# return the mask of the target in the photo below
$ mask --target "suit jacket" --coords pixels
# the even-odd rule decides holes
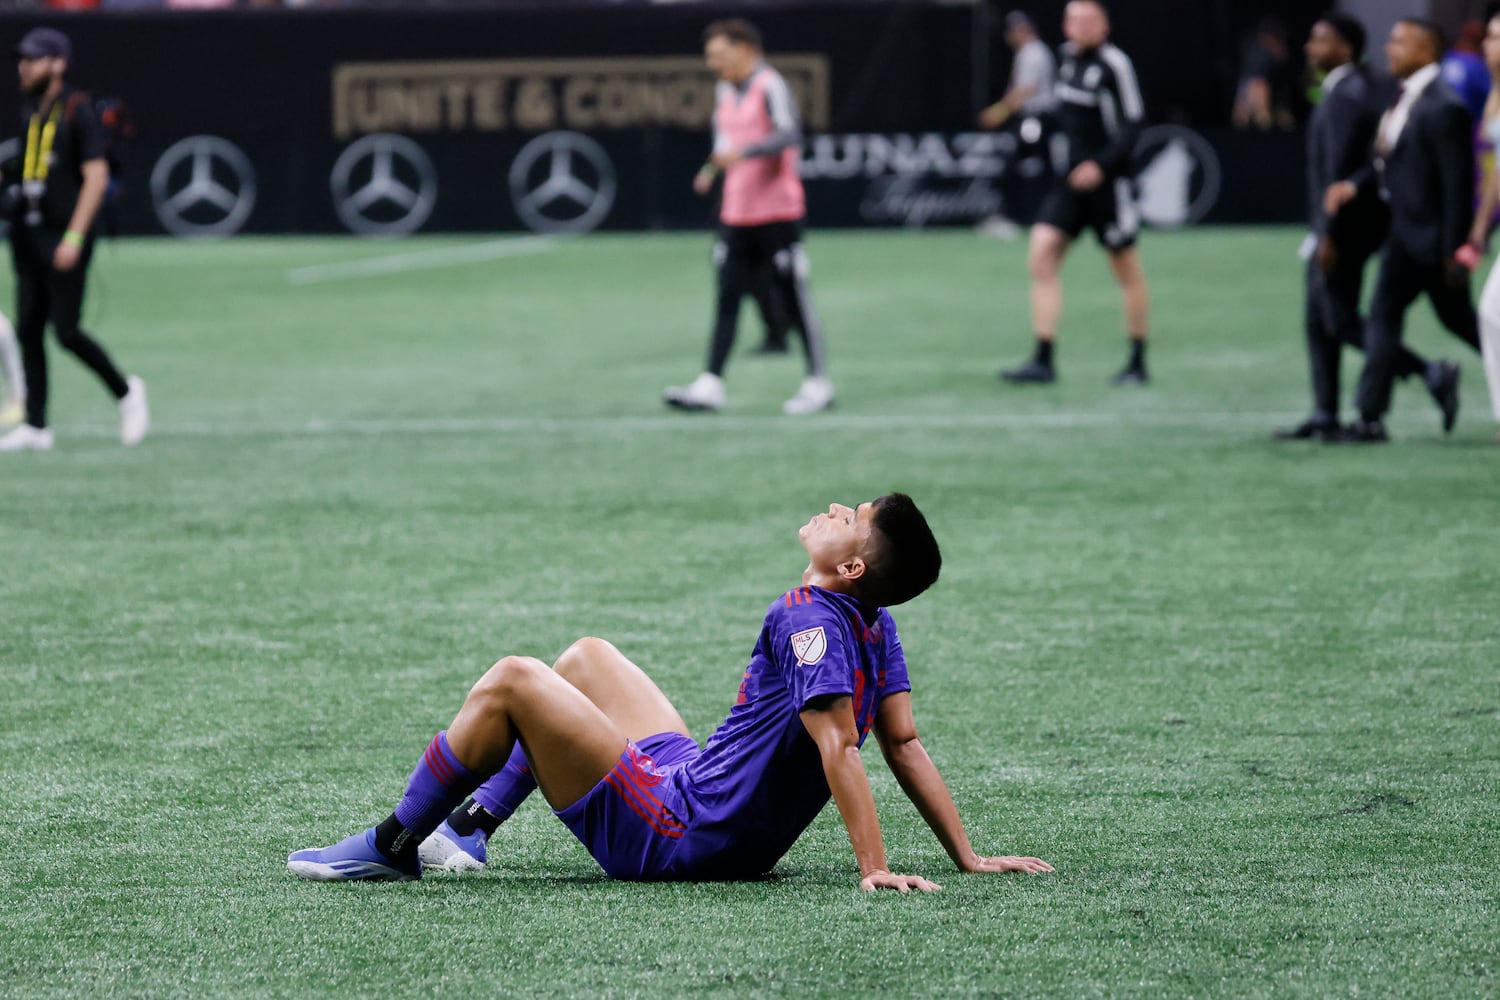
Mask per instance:
[[[1432,266],[1442,266],[1466,242],[1474,210],[1475,174],[1471,116],[1451,87],[1439,77],[1431,81],[1413,105],[1407,123],[1386,158],[1361,174],[1361,188],[1377,186],[1391,209],[1390,247],[1413,259]]]
[[[1310,118],[1307,131],[1307,189],[1310,226],[1315,234],[1330,237],[1341,249],[1363,244],[1370,252],[1385,238],[1390,213],[1372,185],[1362,189],[1360,195],[1331,219],[1324,210],[1324,194],[1336,182],[1354,177],[1369,166],[1377,127],[1381,114],[1370,78],[1361,68],[1350,66],[1325,94]]]

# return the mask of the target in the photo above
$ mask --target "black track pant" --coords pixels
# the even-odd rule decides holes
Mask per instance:
[[[1467,281],[1450,285],[1445,267],[1413,259],[1393,245],[1388,245],[1383,255],[1366,330],[1366,362],[1359,385],[1357,403],[1362,418],[1368,421],[1380,421],[1390,408],[1393,383],[1402,346],[1405,315],[1418,296],[1426,293],[1442,325],[1478,352],[1479,348],[1478,322]]]
[[[1305,329],[1309,358],[1315,417],[1331,421],[1336,420],[1339,412],[1341,357],[1345,344],[1364,351],[1366,322],[1358,311],[1366,263],[1372,254],[1372,248],[1349,247],[1341,250],[1332,269],[1325,273],[1315,258],[1309,261],[1307,273]],[[1426,375],[1427,361],[1403,345],[1397,349],[1393,373],[1396,378],[1405,379],[1413,375]]]
[[[45,329],[50,321],[60,346],[72,353],[101,379],[117,400],[128,392],[126,381],[102,347],[81,329],[80,324],[88,268],[93,248],[92,238],[84,244],[78,265],[66,272],[53,268],[52,259],[62,234],[17,227],[11,235],[16,278],[16,327],[27,383],[27,422],[37,428],[45,427],[49,387],[45,339]]]
[[[822,332],[807,290],[808,261],[801,240],[801,222],[777,222],[758,226],[722,226],[714,250],[718,289],[716,315],[707,368],[710,373],[721,376],[734,343],[742,298],[751,292],[759,274],[769,267],[772,283],[785,310],[788,325],[798,331],[803,341],[809,375],[824,374],[824,350]]]

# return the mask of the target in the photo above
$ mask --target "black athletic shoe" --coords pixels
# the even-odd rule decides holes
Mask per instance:
[[[1129,365],[1112,378],[1112,384],[1117,386],[1128,385],[1144,385],[1150,382],[1148,371],[1143,366]]]
[[[1006,382],[1014,384],[1049,384],[1056,381],[1056,374],[1053,367],[1033,360],[1020,367],[1001,371],[999,377]]]
[[[1385,443],[1389,442],[1389,437],[1381,421],[1366,421],[1360,420],[1345,426],[1342,434],[1337,437],[1327,439],[1328,443],[1359,444],[1368,444]]]
[[[1343,428],[1335,421],[1328,421],[1310,418],[1295,427],[1278,429],[1273,432],[1273,439],[1282,441],[1314,440],[1328,442],[1342,438]]]
[[[1444,433],[1451,433],[1455,425],[1459,406],[1459,389],[1460,371],[1458,363],[1442,360],[1438,365],[1438,372],[1436,380],[1428,383],[1429,392],[1442,413],[1442,426]]]

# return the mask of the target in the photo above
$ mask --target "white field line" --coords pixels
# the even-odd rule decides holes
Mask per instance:
[[[1099,428],[1252,428],[1265,431],[1296,416],[1293,412],[1210,412],[1162,411],[1123,414],[1114,412],[996,413],[936,415],[853,414],[826,414],[801,417],[754,415],[739,416],[665,413],[654,416],[440,418],[342,419],[287,421],[175,422],[152,424],[152,437],[337,437],[456,434],[621,436],[648,433],[732,433],[780,431],[818,431],[885,432],[936,430],[1061,430]],[[87,424],[61,428],[61,436],[117,437],[116,425]]]
[[[287,283],[294,285],[309,285],[335,281],[392,275],[546,252],[556,248],[558,241],[545,235],[499,239],[464,245],[406,252],[376,257],[295,268],[286,271]]]

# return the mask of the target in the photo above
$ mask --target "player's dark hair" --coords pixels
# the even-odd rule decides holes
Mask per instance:
[[[1363,23],[1357,18],[1344,12],[1332,11],[1318,19],[1329,26],[1350,48],[1352,61],[1356,64],[1363,62],[1367,41],[1367,35]]]
[[[1420,30],[1427,36],[1436,56],[1440,59],[1447,50],[1447,40],[1445,31],[1437,22],[1428,19],[1417,17],[1406,17],[1400,19],[1397,23],[1410,25]]]
[[[879,607],[890,607],[909,601],[928,589],[938,578],[942,566],[939,546],[925,518],[910,496],[897,492],[880,497],[873,501],[872,533],[875,537],[873,554],[867,560],[867,569],[859,584],[859,596],[867,603]]]
[[[708,25],[703,34],[704,44],[716,37],[723,37],[734,43],[749,45],[759,51],[764,51],[764,46],[762,36],[758,28],[748,21],[740,18],[732,18],[715,21]]]

